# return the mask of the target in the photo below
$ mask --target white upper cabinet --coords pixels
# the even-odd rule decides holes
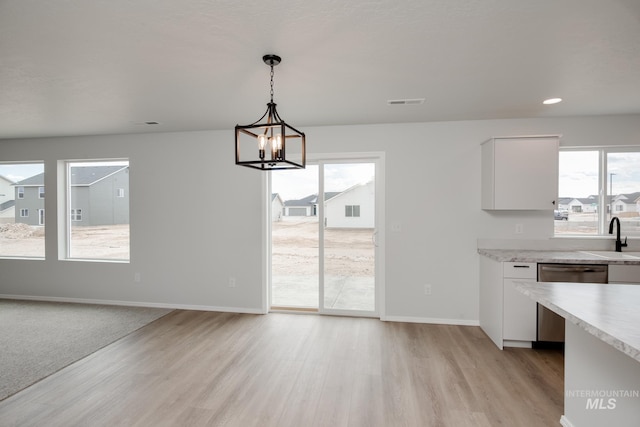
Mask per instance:
[[[482,210],[553,210],[558,196],[558,164],[559,136],[537,136],[533,137],[507,137],[493,138],[482,143]]]

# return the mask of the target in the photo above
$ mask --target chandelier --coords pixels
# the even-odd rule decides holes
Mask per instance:
[[[261,170],[304,169],[306,162],[305,134],[301,132],[284,122],[278,113],[273,98],[274,92],[273,87],[274,67],[281,62],[281,58],[276,55],[271,54],[263,56],[264,63],[270,67],[270,101],[267,105],[267,111],[255,122],[248,125],[235,125],[235,148],[236,164]]]

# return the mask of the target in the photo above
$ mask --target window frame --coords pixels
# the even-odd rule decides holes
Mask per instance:
[[[13,200],[12,212],[6,211],[3,221],[9,224],[23,224],[30,227],[34,232],[37,226],[37,234],[32,234],[28,236],[16,236],[15,241],[21,243],[16,245],[1,245],[0,250],[0,260],[9,259],[42,260],[46,259],[45,247],[50,239],[45,236],[44,211],[44,202],[36,197],[33,188],[44,185],[47,170],[44,160],[8,160],[0,158],[0,174],[10,182],[7,188],[4,201]],[[42,183],[39,181],[42,175]],[[42,210],[42,218],[39,216]],[[34,180],[36,176],[40,178]]]
[[[59,171],[64,174],[64,190],[60,196],[66,213],[63,217],[65,222],[65,240],[59,242],[59,260],[69,261],[119,263],[131,263],[131,251],[130,230],[131,226],[130,205],[130,198],[127,202],[127,219],[129,227],[129,233],[128,237],[129,241],[128,254],[128,258],[112,258],[108,256],[93,256],[85,257],[81,255],[72,255],[73,246],[72,229],[76,226],[83,227],[83,225],[77,223],[83,221],[85,214],[82,208],[70,208],[73,202],[72,189],[75,185],[72,185],[72,180],[71,171],[72,167],[96,165],[94,166],[107,166],[111,164],[126,163],[127,175],[131,166],[130,158],[107,158],[103,159],[75,159],[59,160]],[[76,219],[80,210],[80,219],[73,220],[71,211],[75,211]],[[119,198],[117,192],[114,196],[113,187],[110,193],[113,199]],[[91,212],[88,212],[88,221],[91,221]],[[125,190],[123,197],[128,197]],[[104,179],[112,175],[111,174],[101,178]]]
[[[45,187],[43,186],[39,186],[38,189],[38,198],[40,199],[44,199],[45,197]]]
[[[626,146],[593,146],[559,147],[559,152],[566,152],[589,151],[598,153],[598,166],[597,213],[597,233],[588,235],[568,234],[556,234],[554,226],[554,237],[569,238],[581,237],[598,238],[609,236],[608,229],[609,227],[607,217],[609,213],[608,209],[612,210],[611,214],[615,214],[612,208],[608,208],[607,198],[609,194],[610,177],[608,169],[608,155],[619,153],[636,153],[640,154],[640,145]],[[638,238],[638,236],[629,236],[630,239]],[[559,196],[564,196],[560,193]]]

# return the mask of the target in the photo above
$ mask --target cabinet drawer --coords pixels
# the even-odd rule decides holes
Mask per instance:
[[[506,262],[503,262],[503,277],[508,278],[516,278],[537,279],[537,263]]]

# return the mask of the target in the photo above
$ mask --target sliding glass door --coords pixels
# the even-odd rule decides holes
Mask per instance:
[[[322,237],[321,254],[321,309],[326,312],[344,311],[372,313],[376,311],[375,258],[375,163],[368,162],[356,163],[324,163],[321,172],[321,182],[324,186],[324,199],[320,213],[323,218],[323,227],[319,230]]]
[[[376,172],[381,167],[378,159],[362,159],[318,160],[303,170],[271,172],[271,251],[270,310],[292,310],[315,311],[322,313],[377,316],[377,298],[379,291],[376,285],[376,257],[380,249],[376,225],[378,208]]]
[[[319,182],[318,165],[308,165],[305,170],[284,170],[271,172],[271,279],[271,309],[289,309],[317,311],[319,307],[319,218],[317,212],[317,197]]]

